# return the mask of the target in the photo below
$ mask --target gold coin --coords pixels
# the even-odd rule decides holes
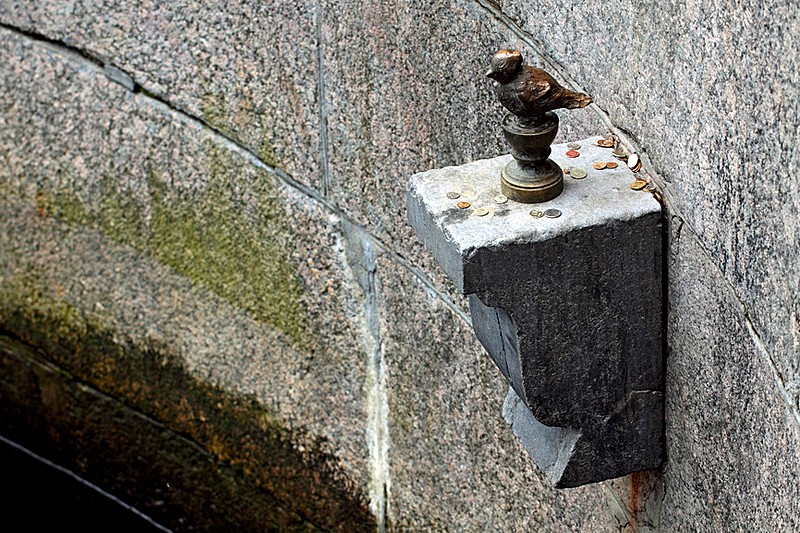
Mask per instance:
[[[487,215],[489,213],[489,209],[485,207],[481,207],[474,210],[473,214],[480,217]]]
[[[618,163],[611,161],[613,162],[607,162],[606,164],[606,168],[610,169],[614,169],[618,167]]]
[[[592,167],[597,170],[601,170],[605,168],[606,168],[606,164],[607,163],[598,161],[599,162],[596,162],[592,163]]]
[[[457,207],[460,209],[465,209],[470,207],[471,206],[470,202],[464,201],[462,201],[457,203]]]
[[[534,209],[529,212],[529,214],[534,218],[541,218],[544,216],[544,212]]]
[[[647,181],[636,179],[638,180],[636,180],[630,184],[630,188],[634,190],[641,190],[647,185]]]

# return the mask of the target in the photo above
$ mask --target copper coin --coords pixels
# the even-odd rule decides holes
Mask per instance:
[[[451,191],[453,192],[449,192],[446,194],[447,198],[452,200],[460,197],[460,194],[457,192]]]
[[[571,170],[571,167],[564,167],[563,170],[564,174],[570,174]]]
[[[610,140],[602,139],[601,139],[597,141],[597,145],[601,147],[612,148],[613,148],[614,144],[614,142]]]
[[[464,201],[462,201],[457,203],[457,207],[460,209],[465,209],[470,207],[471,206],[470,202]]]
[[[576,150],[571,150],[573,149],[566,151],[566,156],[569,158],[575,158],[579,157],[580,153]]]
[[[606,162],[599,161],[597,162],[592,163],[591,167],[597,170],[601,170],[605,168],[606,168]]]
[[[611,169],[617,168],[618,167],[618,163],[614,162],[607,162],[606,164],[606,168]]]
[[[638,180],[636,180],[630,184],[630,188],[634,190],[641,190],[647,185],[647,181],[636,179]]]

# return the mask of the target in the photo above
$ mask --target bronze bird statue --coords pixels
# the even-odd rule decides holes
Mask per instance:
[[[588,94],[573,92],[563,87],[550,75],[544,70],[523,64],[523,57],[519,50],[499,50],[492,58],[489,70],[486,75],[496,81],[495,92],[501,104],[513,114],[526,120],[525,122],[534,122],[542,117],[546,112],[561,108],[582,108],[592,103],[592,99]]]

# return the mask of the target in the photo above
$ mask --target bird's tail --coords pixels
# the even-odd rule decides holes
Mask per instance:
[[[570,93],[566,99],[567,103],[566,108],[572,109],[579,108],[583,108],[587,106],[593,102],[592,98],[587,94],[574,92],[570,92]]]

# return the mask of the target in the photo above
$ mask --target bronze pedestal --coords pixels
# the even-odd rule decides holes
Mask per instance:
[[[549,156],[551,152],[550,145],[557,135],[559,120],[555,113],[548,112],[538,118],[523,118],[510,114],[506,115],[502,124],[505,137],[511,148],[511,153],[514,159],[505,166],[501,173],[501,192],[510,199],[522,203],[538,203],[550,200],[558,196],[563,190],[563,171]]]

